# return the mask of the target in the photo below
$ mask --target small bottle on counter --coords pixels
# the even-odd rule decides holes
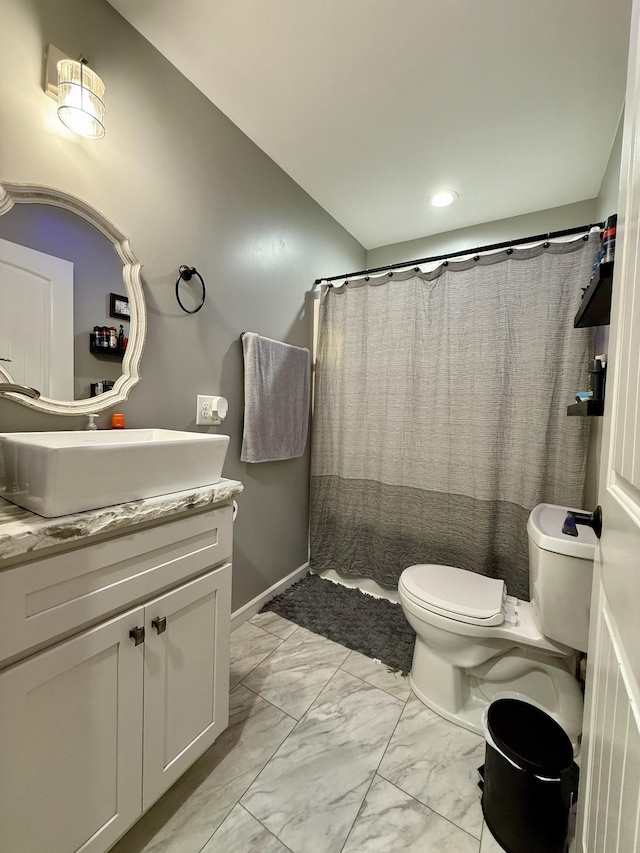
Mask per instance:
[[[108,331],[109,333],[109,348],[116,349],[118,345],[116,327],[110,327]]]
[[[126,426],[125,419],[125,415],[121,413],[117,413],[112,415],[111,420],[111,429],[124,429]]]

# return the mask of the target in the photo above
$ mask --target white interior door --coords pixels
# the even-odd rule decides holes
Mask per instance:
[[[638,51],[640,0],[634,0],[633,7],[621,177],[617,248],[615,261],[608,387],[606,392],[603,465],[600,474],[599,500],[603,510],[603,530],[596,557],[588,663],[584,750],[579,807],[578,849],[583,853],[633,853],[640,850],[640,401],[640,57]]]
[[[231,564],[225,565],[160,597],[145,606],[145,678],[144,703],[143,804],[145,810],[209,747],[228,724],[230,613],[231,607]]]
[[[141,813],[142,699],[144,643],[136,647],[128,631],[143,624],[144,611],[140,607],[59,644],[0,673],[0,853],[104,853]]]
[[[73,263],[0,238],[0,358],[11,361],[0,361],[1,381],[9,377],[15,382],[36,388],[43,396],[61,400],[74,400],[74,382]]]

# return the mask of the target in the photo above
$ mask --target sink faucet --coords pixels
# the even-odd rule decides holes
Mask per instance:
[[[33,388],[19,384],[9,383],[0,383],[0,395],[7,393],[14,393],[23,395],[33,399],[38,399],[41,395],[39,391]]]

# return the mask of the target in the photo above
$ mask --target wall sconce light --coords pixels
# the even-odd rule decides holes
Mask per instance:
[[[52,45],[48,45],[45,78],[45,92],[58,100],[58,118],[72,131],[87,138],[97,139],[105,136],[105,104],[104,100],[105,86],[101,77],[89,68],[85,59],[72,60]]]

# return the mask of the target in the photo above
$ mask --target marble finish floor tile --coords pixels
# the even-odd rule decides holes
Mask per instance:
[[[292,636],[286,640],[261,664],[242,681],[247,687],[295,718],[300,719],[335,673],[349,654],[349,650],[341,645],[302,628],[298,628]]]
[[[485,822],[483,824],[481,845],[480,848],[480,853],[504,853],[503,849],[494,838]]]
[[[241,685],[231,692],[229,726],[206,753],[189,769],[112,849],[113,853],[199,853],[244,793],[295,726],[296,721]]]
[[[343,671],[338,671],[316,701],[241,800],[242,805],[295,853],[339,853],[358,813],[376,769],[403,709],[403,702]]]
[[[379,776],[376,776],[368,792],[362,809],[350,833],[342,853],[388,853],[395,850],[404,853],[472,853],[478,853],[479,841]]]
[[[423,705],[417,697],[412,696],[408,702],[378,771],[380,775],[480,840],[483,820],[480,803],[480,793],[477,783],[477,769],[484,761],[485,744],[481,737],[438,716]]]
[[[232,689],[281,644],[281,640],[248,621],[244,623],[232,632],[230,650],[230,689]]]
[[[259,822],[241,806],[236,805],[209,842],[203,849],[201,853],[259,853],[289,853],[288,849]]]
[[[379,688],[405,702],[411,694],[411,690],[408,678],[398,673],[390,672],[385,664],[377,663],[372,659],[356,651],[352,651],[347,659],[342,665],[341,669]]]
[[[286,639],[298,629],[298,625],[283,617],[276,613],[270,611],[266,611],[254,615],[249,621],[253,624],[269,632],[282,639]]]

